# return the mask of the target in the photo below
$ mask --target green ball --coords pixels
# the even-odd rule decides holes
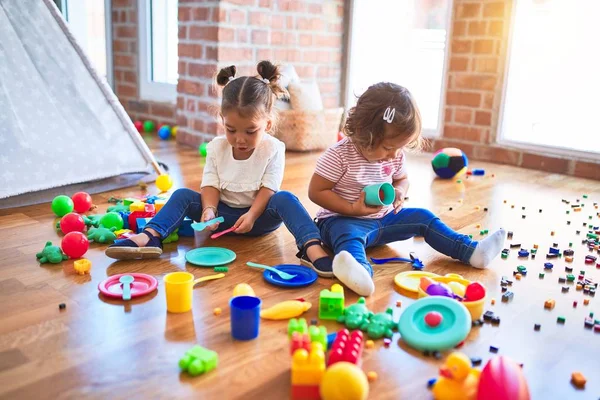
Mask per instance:
[[[143,130],[146,132],[154,132],[156,128],[156,126],[154,122],[150,120],[146,120],[143,124]]]
[[[74,204],[71,198],[65,195],[59,195],[54,198],[51,204],[51,209],[58,217],[62,217],[67,214],[72,212],[74,208]]]
[[[100,219],[100,225],[106,228],[110,229],[113,227],[115,227],[117,231],[123,229],[124,223],[123,219],[122,219],[121,215],[115,212],[110,212],[106,214]]]
[[[207,147],[208,143],[202,143],[199,147],[199,152],[201,156],[206,157],[207,155]]]

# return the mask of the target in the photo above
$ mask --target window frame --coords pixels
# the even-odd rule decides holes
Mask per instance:
[[[152,55],[151,46],[152,42],[151,37],[151,7],[150,0],[140,0],[138,3],[138,29],[139,51],[139,95],[142,100],[164,102],[175,104],[177,97],[177,85],[161,82],[155,82],[151,80]]]

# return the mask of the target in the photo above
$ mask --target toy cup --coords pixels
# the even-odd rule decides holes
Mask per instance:
[[[367,186],[362,190],[366,193],[365,198],[365,204],[372,206],[387,206],[393,203],[395,199],[395,190],[393,186],[389,183],[381,183]]]
[[[231,298],[229,303],[230,307],[231,333],[233,338],[237,340],[251,340],[257,338],[259,333],[261,300],[259,298],[251,296],[239,296]]]
[[[194,282],[194,277],[191,273],[185,272],[173,272],[175,273],[170,273],[164,276],[165,289],[166,293],[167,309],[169,312],[176,313],[181,313],[189,311],[192,309],[192,294]]]

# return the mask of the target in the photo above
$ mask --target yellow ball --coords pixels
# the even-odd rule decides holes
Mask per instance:
[[[165,192],[169,190],[173,185],[173,181],[171,177],[167,174],[161,174],[156,180],[156,187],[163,192]]]
[[[171,135],[174,139],[175,138],[177,134],[178,126],[173,126],[171,129]]]
[[[369,387],[367,378],[362,370],[355,365],[347,362],[337,362],[327,369],[322,379],[320,387],[320,393],[323,400],[363,400],[367,399],[369,391]]]

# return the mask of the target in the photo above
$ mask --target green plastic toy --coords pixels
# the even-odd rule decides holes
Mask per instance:
[[[293,333],[297,332],[302,335],[308,333],[308,326],[305,318],[301,318],[297,319],[293,318],[289,320],[288,325],[288,337],[291,338],[293,334]]]
[[[377,313],[370,318],[369,322],[365,323],[361,326],[361,330],[366,332],[369,338],[374,339],[379,339],[383,337],[391,338],[395,329],[397,329],[397,323],[393,321],[393,310],[389,307],[385,312],[381,313]]]
[[[154,122],[149,120],[145,120],[143,124],[143,128],[144,132],[148,132],[146,133],[153,132],[156,128],[156,126]]]
[[[199,346],[195,346],[187,351],[183,357],[179,361],[179,366],[182,371],[186,371],[190,376],[197,376],[212,371],[217,367],[218,361],[218,354],[215,352]]]
[[[178,229],[177,229],[168,236],[161,242],[164,244],[166,244],[175,242],[179,240]]]
[[[58,246],[53,246],[51,241],[47,241],[42,252],[36,254],[37,258],[41,264],[46,263],[51,263],[56,264],[68,259],[68,258],[62,251]]]
[[[88,228],[93,227],[99,227],[101,218],[105,215],[103,214],[96,214],[98,215],[93,215],[83,216],[84,220],[84,222]]]
[[[74,207],[74,204],[71,198],[65,195],[59,195],[54,198],[51,204],[51,209],[58,217],[62,217],[67,214],[73,211]]]
[[[106,214],[100,219],[100,225],[106,228],[116,228],[116,230],[120,230],[123,229],[124,223],[123,219],[120,214],[119,214],[115,212],[110,212]]]
[[[129,212],[130,210],[129,205],[125,205],[122,203],[117,203],[116,205],[108,207],[107,210],[109,212],[114,212],[118,213],[123,212]]]
[[[323,345],[323,349],[327,349],[327,330],[325,326],[319,326],[311,325],[308,332],[311,342],[317,342],[322,344]]]
[[[103,227],[96,228],[92,227],[88,232],[87,236],[88,240],[92,240],[97,243],[113,243],[117,237],[113,232],[117,229],[114,227],[110,228],[110,229]]]
[[[320,292],[319,299],[319,308],[318,313],[319,319],[330,320],[336,320],[343,315],[344,309],[344,294],[343,287],[337,283],[331,286],[331,290],[325,289]]]
[[[365,297],[360,297],[356,303],[349,306],[345,308],[343,315],[338,318],[337,322],[343,323],[347,328],[352,329],[358,329],[362,327],[366,322],[367,324],[373,313],[365,306]]]
[[[202,157],[206,157],[207,155],[207,147],[208,143],[202,143],[199,147],[199,153]]]
[[[219,267],[214,267],[214,272],[227,272],[229,271],[228,267],[218,266]]]

